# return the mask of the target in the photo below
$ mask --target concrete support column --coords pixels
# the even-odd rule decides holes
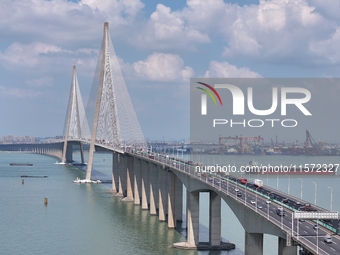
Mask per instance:
[[[133,194],[133,188],[134,170],[134,157],[129,156],[125,156],[126,158],[127,163],[126,166],[127,166],[125,170],[126,172],[126,197],[123,198],[122,201],[134,201]]]
[[[245,255],[263,255],[263,234],[261,233],[251,233],[245,232]]]
[[[177,178],[173,172],[168,172],[167,185],[167,191],[168,211],[168,228],[175,228],[176,226],[176,202],[175,204],[176,198],[176,178]]]
[[[118,192],[117,191],[118,183],[118,164],[117,153],[113,152],[112,153],[112,185],[111,190],[108,191],[114,193]],[[116,180],[117,178],[117,182]]]
[[[157,166],[159,172],[158,179],[158,183],[159,205],[159,221],[166,221],[166,211],[167,203],[166,205],[167,199],[167,177],[167,173],[165,169],[163,169],[159,166]]]
[[[134,195],[133,193],[134,200],[134,204],[136,205],[140,205],[140,194],[141,170],[141,160],[137,158],[134,157],[134,175],[133,173],[134,181],[133,179],[134,187]]]
[[[149,187],[150,193],[150,215],[157,215],[158,199],[158,176],[157,165],[153,164],[151,164],[149,170],[149,177],[150,189]]]
[[[80,146],[81,162],[83,165],[85,163],[84,154],[83,144],[80,142],[79,146]]]
[[[176,188],[175,193],[176,191],[175,198],[175,203],[176,217],[176,221],[181,222],[182,222],[183,214],[183,184],[180,179],[176,176],[175,178]]]
[[[142,210],[148,210],[148,188],[150,187],[149,182],[149,162],[143,160],[142,162],[141,160],[141,184],[142,206]]]
[[[71,143],[67,143],[66,150],[66,155],[65,153],[66,161],[67,163],[71,163],[73,160],[73,147]]]
[[[199,192],[187,192],[187,245],[190,247],[197,247],[199,243]]]
[[[117,157],[115,157],[114,166],[118,165],[117,166],[118,174],[118,194],[117,192],[116,196],[125,196],[126,194],[127,175],[127,170],[126,172],[127,167],[127,163],[126,158],[123,154],[117,153]]]
[[[119,154],[115,152],[114,151],[112,156],[113,160],[113,172],[115,184],[116,190],[118,192],[120,192],[119,187],[119,182],[120,174],[119,167],[118,156]]]
[[[278,255],[297,255],[297,247],[295,246],[286,246],[286,239],[279,237],[278,238]]]
[[[221,245],[221,197],[216,193],[212,191],[210,193],[209,220],[209,239],[210,245]]]

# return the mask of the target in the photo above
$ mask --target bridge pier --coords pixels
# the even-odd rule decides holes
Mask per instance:
[[[168,210],[168,228],[175,228],[176,226],[176,181],[176,177],[174,173],[170,171],[167,172],[168,176],[167,181],[168,179],[167,185],[168,189],[167,190]]]
[[[210,194],[209,218],[209,241],[210,245],[214,246],[218,246],[221,245],[221,197],[215,192],[211,191]]]
[[[71,143],[67,142],[67,145],[63,147],[67,150],[64,152],[63,153],[63,157],[66,157],[64,158],[65,160],[66,161],[62,163],[72,163],[73,159],[73,145]]]
[[[119,185],[119,175],[118,166],[117,153],[113,151],[112,154],[112,186],[110,190],[107,192],[116,193],[117,193]]]
[[[183,184],[179,178],[175,175],[175,181],[176,185],[175,194],[175,202],[176,220],[178,222],[182,222],[183,218]]]
[[[166,196],[167,190],[167,174],[165,169],[162,169],[162,167],[158,165],[157,167],[158,169],[159,174],[158,177],[158,185],[159,203],[159,208],[158,206],[159,212],[158,210],[159,216],[159,221],[166,221],[166,209],[167,194]]]
[[[187,242],[183,242],[175,243],[174,242],[173,247],[181,249],[197,249],[197,248],[199,244],[199,191],[195,191],[191,192],[187,189],[187,214],[186,212],[187,220]]]
[[[119,172],[118,157],[118,153],[117,153],[113,151],[112,158],[112,187],[113,191],[117,193],[119,190],[119,177],[120,179]]]
[[[263,233],[250,233],[246,231],[245,232],[245,255],[263,255]]]
[[[158,191],[157,186],[158,188],[158,181],[157,183],[158,178],[158,174],[159,174],[157,170],[157,165],[153,164],[150,164],[149,173],[149,179],[150,201],[150,215],[157,215],[158,199]]]
[[[297,246],[288,246],[286,245],[287,243],[286,239],[279,237],[278,238],[278,255],[297,255]]]
[[[190,247],[197,247],[199,243],[199,192],[197,191],[195,192],[187,192],[187,245]]]
[[[126,157],[123,155],[119,153],[116,153],[116,158],[114,155],[115,160],[114,161],[114,167],[116,166],[117,171],[118,175],[118,193],[114,196],[124,196],[126,191],[126,186],[127,180],[126,182],[127,176],[127,170]]]
[[[126,197],[123,198],[122,201],[129,202],[134,201],[133,189],[134,171],[134,158],[130,156],[124,156],[126,160],[126,170],[125,168],[126,176]]]
[[[137,158],[134,158],[134,176],[133,174],[134,180],[133,179],[134,187],[134,194],[133,192],[134,204],[136,205],[140,205],[140,198],[141,176],[141,160]]]
[[[147,162],[143,160],[142,162],[141,160],[141,184],[142,206],[142,210],[148,210],[148,199],[146,198],[150,197],[150,193],[148,197],[148,193],[147,187],[150,185],[146,185],[149,183],[149,162]]]

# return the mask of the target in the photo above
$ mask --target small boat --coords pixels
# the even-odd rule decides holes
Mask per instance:
[[[22,178],[46,178],[49,176],[43,175],[45,176],[39,175],[21,175]]]
[[[58,164],[65,165],[67,163],[61,162],[56,161],[54,164]]]
[[[10,166],[33,166],[33,163],[10,163]]]
[[[99,180],[95,180],[81,179],[78,177],[77,176],[76,180],[73,180],[73,183],[82,183],[80,184],[85,183],[101,183],[101,181]]]

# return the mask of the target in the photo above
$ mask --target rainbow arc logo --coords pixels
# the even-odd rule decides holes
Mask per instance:
[[[207,95],[211,98],[215,105],[217,105],[217,101],[215,97],[216,96],[221,106],[222,106],[222,102],[221,98],[219,94],[211,85],[201,82],[197,82],[197,83],[202,85],[208,88],[209,89],[198,87],[196,88],[199,89],[205,92],[206,94],[202,94],[201,101],[201,113],[202,115],[206,115],[207,113]]]

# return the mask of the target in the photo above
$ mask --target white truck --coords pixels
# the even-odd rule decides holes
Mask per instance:
[[[263,181],[259,179],[254,179],[253,184],[255,187],[263,187]]]

